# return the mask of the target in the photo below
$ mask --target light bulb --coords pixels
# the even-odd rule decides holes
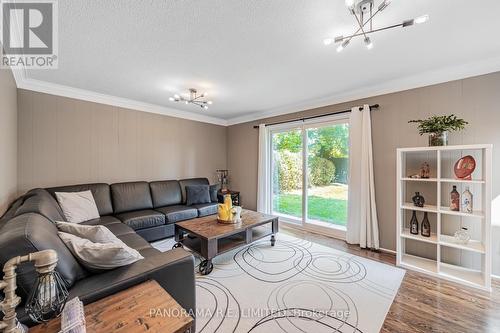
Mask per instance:
[[[342,44],[337,47],[337,52],[340,52],[344,50],[345,48],[349,43],[350,42],[348,38],[347,40],[345,40]]]
[[[370,38],[368,37],[367,36],[364,40],[366,46],[368,50],[371,50],[373,48],[373,44]]]
[[[174,97],[176,99],[180,99],[180,96],[177,94],[175,94]]]
[[[327,38],[323,40],[324,45],[327,45],[325,46],[332,44],[333,40],[331,38]]]
[[[169,100],[171,101],[175,101],[174,97],[170,97]]]
[[[212,105],[214,103],[212,101],[208,101],[207,104]]]
[[[348,8],[353,8],[354,6],[354,0],[345,0],[345,3]]]
[[[412,19],[407,20],[403,21],[402,26],[404,28],[411,26],[413,26],[415,22],[414,21],[416,20]]]
[[[207,110],[205,109],[208,109],[208,107],[209,106],[205,105],[204,104],[203,109]]]
[[[414,19],[414,23],[417,24],[419,24],[427,22],[429,19],[429,15],[424,15],[419,17],[418,17]]]

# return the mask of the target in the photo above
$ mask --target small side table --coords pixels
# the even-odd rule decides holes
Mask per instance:
[[[223,203],[224,199],[224,195],[228,195],[227,194],[231,195],[233,205],[237,206],[241,206],[240,196],[240,192],[238,191],[227,190],[224,192],[223,193],[220,189],[217,194],[218,201],[219,203]]]
[[[86,328],[87,333],[115,333],[119,332],[136,333],[142,332],[181,333],[190,332],[193,324],[193,318],[155,281],[148,281],[85,306]],[[60,329],[60,317],[45,323],[31,328],[28,333],[57,333]]]

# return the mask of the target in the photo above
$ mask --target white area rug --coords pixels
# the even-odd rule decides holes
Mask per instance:
[[[227,253],[215,258],[213,272],[207,276],[197,275],[197,314],[196,331],[202,333],[225,332],[284,332],[288,333],[299,332],[361,332],[366,333],[379,332],[389,309],[405,274],[401,269],[283,234],[278,234],[275,247],[271,247],[269,239],[265,239]],[[152,244],[157,248],[163,251],[170,249],[175,242],[172,238]],[[196,263],[201,262],[198,257]]]

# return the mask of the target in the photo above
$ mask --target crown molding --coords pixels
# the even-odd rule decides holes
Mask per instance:
[[[38,92],[81,100],[124,108],[140,111],[168,116],[217,125],[227,126],[227,120],[176,109],[153,104],[146,103],[130,99],[109,95],[87,90],[56,84],[43,81],[26,78],[26,73],[20,69],[13,69],[13,73],[18,88]]]
[[[385,82],[378,85],[361,88],[356,90],[337,94],[324,98],[307,101],[259,112],[251,113],[243,116],[231,118],[227,120],[227,126],[229,126],[292,113],[348,102],[371,97],[413,89],[447,82],[491,73],[500,71],[500,57],[497,57],[456,66],[452,66],[430,71],[423,72],[417,75]]]
[[[11,69],[18,88],[60,96],[135,110],[223,126],[229,126],[307,110],[371,97],[413,89],[432,85],[500,71],[500,57],[454,66],[452,66],[436,70],[423,72],[417,75],[385,82],[378,85],[365,87],[352,91],[339,93],[329,97],[307,101],[272,109],[248,114],[243,116],[231,118],[227,120],[158,105],[146,103],[130,99],[103,94],[96,92],[47,82],[28,78],[25,69]]]

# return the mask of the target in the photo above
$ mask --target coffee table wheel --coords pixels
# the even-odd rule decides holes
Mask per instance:
[[[199,266],[199,272],[203,275],[207,275],[211,273],[213,269],[213,264],[211,260],[205,260],[201,262]]]
[[[271,246],[274,246],[276,241],[275,237],[273,234],[271,237]]]
[[[182,248],[182,243],[178,242],[177,243],[173,245],[172,249],[181,248]]]

